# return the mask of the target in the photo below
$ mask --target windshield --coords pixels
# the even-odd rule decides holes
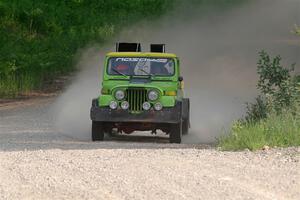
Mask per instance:
[[[110,75],[139,76],[173,76],[175,71],[174,62],[174,60],[170,58],[152,58],[146,57],[148,58],[142,57],[114,57],[109,59],[107,72]]]

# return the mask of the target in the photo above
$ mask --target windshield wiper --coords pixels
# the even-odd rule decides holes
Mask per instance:
[[[140,68],[139,70],[143,72],[149,76],[152,77],[156,76],[155,75],[148,72],[143,69]]]
[[[112,68],[113,71],[123,76],[127,77],[127,75],[121,72],[114,68]]]

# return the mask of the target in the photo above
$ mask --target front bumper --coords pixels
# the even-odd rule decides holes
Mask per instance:
[[[117,109],[118,110],[113,110],[108,107],[101,107],[97,106],[97,103],[93,102],[90,112],[90,116],[91,120],[95,121],[110,122],[132,122],[155,123],[177,123],[181,121],[181,114],[182,110],[180,101],[179,103],[178,101],[175,106],[171,108],[164,108],[160,111],[151,110],[149,111],[144,111],[140,113],[136,114],[131,113],[127,110]]]

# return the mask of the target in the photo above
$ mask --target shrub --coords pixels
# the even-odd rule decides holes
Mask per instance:
[[[259,80],[257,86],[261,93],[266,97],[266,101],[267,105],[270,109],[274,109],[277,112],[279,112],[286,108],[290,107],[296,99],[298,95],[297,87],[297,83],[295,77],[290,74],[294,71],[294,64],[289,68],[284,68],[281,64],[281,57],[277,56],[272,60],[269,55],[265,52],[263,50],[260,54],[260,58],[258,63],[257,72],[259,76]]]
[[[240,121],[242,121],[246,123],[256,122],[262,119],[265,119],[267,116],[268,111],[266,103],[265,98],[260,95],[256,98],[254,103],[246,103],[246,115],[244,119]]]
[[[229,133],[218,138],[218,146],[225,150],[233,150],[248,149],[253,150],[261,148],[265,145],[283,147],[300,145],[300,104],[299,85],[300,77],[292,74],[294,70],[294,64],[289,68],[284,68],[281,64],[281,60],[280,56],[276,56],[273,60],[266,52],[263,51],[259,53],[260,57],[258,64],[257,71],[259,78],[257,88],[260,90],[261,94],[254,103],[247,103],[247,111],[245,117],[233,123]]]
[[[265,51],[259,52],[259,59],[257,68],[257,72],[259,76],[257,87],[261,94],[256,99],[254,103],[247,103],[246,111],[246,115],[243,121],[250,122],[256,122],[267,117],[269,112],[275,112],[279,114],[283,110],[291,108],[295,103],[299,96],[299,77],[291,74],[294,72],[294,64],[288,68],[283,67],[281,63],[281,57],[277,56],[272,59]]]

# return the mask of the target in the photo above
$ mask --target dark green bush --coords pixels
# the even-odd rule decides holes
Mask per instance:
[[[260,96],[258,96],[255,100],[255,102],[251,103],[246,103],[246,115],[244,120],[241,120],[247,123],[257,122],[258,121],[267,117],[268,110],[267,107],[266,102],[264,97]]]
[[[259,78],[257,86],[261,93],[254,103],[247,103],[247,112],[245,118],[234,122],[228,134],[225,135],[218,138],[218,146],[225,150],[238,150],[247,148],[253,150],[261,148],[265,145],[283,147],[300,145],[300,100],[299,89],[300,77],[292,73],[294,70],[294,65],[289,68],[284,68],[281,64],[281,60],[280,56],[276,56],[273,60],[266,52],[262,51],[260,54],[260,58],[258,64],[258,71]]]
[[[247,109],[245,119],[246,122],[256,122],[267,117],[268,113],[275,112],[279,114],[284,110],[289,109],[294,106],[299,97],[299,76],[293,75],[294,69],[294,65],[288,68],[283,67],[281,63],[281,57],[277,56],[273,59],[264,51],[259,53],[260,58],[258,62],[257,71],[259,78],[258,82],[257,87],[261,94],[259,97],[257,97],[254,103],[247,103]]]
[[[112,38],[112,36],[121,31],[122,27],[140,20],[147,19],[152,20],[157,18],[163,14],[173,6],[172,0],[101,0],[97,1],[89,0],[52,1],[44,0],[35,1],[31,0],[11,0],[9,1],[0,1],[0,97],[7,96],[14,96],[19,94],[19,92],[29,91],[33,89],[40,89],[46,81],[52,80],[56,77],[74,70],[73,58],[79,48],[81,48],[90,43],[102,44]]]
[[[260,59],[258,63],[258,70],[257,70],[259,77],[258,85],[257,86],[261,93],[267,98],[267,102],[268,106],[275,110],[276,112],[280,112],[282,109],[290,107],[294,102],[298,94],[297,88],[297,84],[295,76],[292,76],[292,71],[293,73],[295,64],[288,68],[283,67],[281,63],[281,57],[277,56],[272,60],[269,55],[265,52],[263,50],[260,54]]]
[[[175,5],[181,8],[188,7],[179,11],[188,12],[198,6],[215,6],[220,10],[237,5],[248,0],[193,0],[189,1],[183,0],[80,0],[60,0],[55,1],[43,0],[4,0],[0,2],[0,98],[6,96],[14,96],[33,89],[41,89],[44,85],[58,76],[62,75],[74,70],[74,57],[78,49],[82,48],[91,43],[100,45],[109,40],[115,35],[121,32],[123,27],[137,22],[140,20],[148,20],[152,21],[157,19],[167,12],[172,11]],[[176,18],[178,13],[173,13]]]

